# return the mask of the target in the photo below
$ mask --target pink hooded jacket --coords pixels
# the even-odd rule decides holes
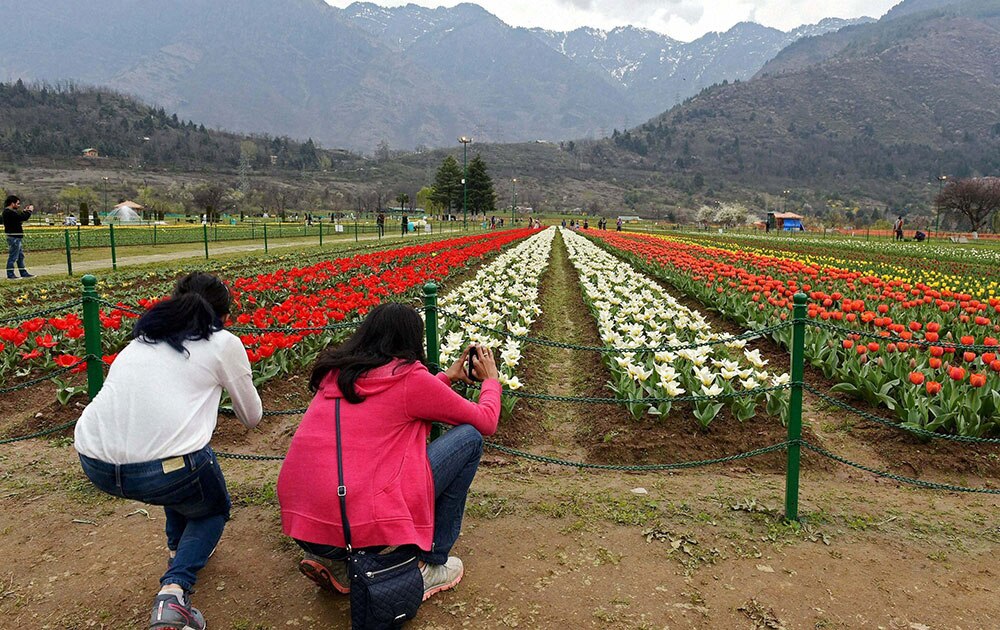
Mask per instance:
[[[347,508],[354,547],[413,544],[430,551],[434,528],[434,485],[426,451],[432,420],[454,425],[470,424],[486,437],[496,432],[500,410],[501,383],[493,378],[483,382],[479,405],[468,401],[452,390],[445,374],[432,375],[424,365],[397,360],[368,372],[356,381],[356,392],[366,400],[356,405],[344,400],[336,381],[338,372],[330,372],[322,382],[294,436],[278,477],[277,490],[284,533],[293,538],[316,544],[345,547],[338,497],[337,458],[335,423],[335,398],[341,398],[341,421]]]

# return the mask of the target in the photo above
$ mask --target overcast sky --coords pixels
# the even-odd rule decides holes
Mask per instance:
[[[476,0],[478,4],[511,25],[530,27],[538,26],[554,30],[570,30],[582,26],[592,26],[608,30],[616,26],[633,25],[647,28],[683,41],[690,41],[710,31],[724,31],[741,21],[752,21],[786,31],[803,24],[814,23],[825,17],[847,18],[864,16],[879,17],[901,0],[835,0],[828,2],[813,0]],[[453,0],[414,0],[415,4],[431,7],[452,6],[460,2]],[[401,6],[408,2],[392,0],[374,0],[376,5]],[[353,0],[326,0],[330,5],[347,7]]]

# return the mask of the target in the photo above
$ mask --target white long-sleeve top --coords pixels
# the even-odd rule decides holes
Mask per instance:
[[[222,389],[229,391],[236,415],[245,426],[253,429],[262,418],[262,402],[252,382],[251,368],[244,348],[238,337],[224,330],[213,333],[209,339],[185,342],[188,354],[180,353],[164,342],[150,344],[135,339],[122,350],[112,365],[102,389],[84,411],[75,428],[75,448],[80,454],[111,464],[139,463],[180,456],[200,450],[208,444],[216,426]]]

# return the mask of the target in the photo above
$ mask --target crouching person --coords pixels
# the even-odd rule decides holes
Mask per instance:
[[[75,443],[85,475],[100,489],[113,495],[164,507],[169,555],[159,594],[155,597],[149,629],[204,630],[206,620],[188,600],[198,573],[217,546],[230,513],[231,504],[223,475],[209,442],[216,425],[222,389],[229,391],[236,415],[246,427],[256,427],[262,416],[261,400],[253,384],[249,361],[240,339],[222,328],[231,300],[226,286],[213,275],[197,272],[180,279],[171,297],[155,305],[136,322],[131,343],[122,350],[112,365],[102,390],[84,411],[75,429]]]
[[[294,437],[276,483],[284,530],[306,551],[299,570],[323,589],[344,593],[350,592],[357,555],[395,553],[419,567],[417,604],[438,592],[455,587],[465,572],[460,558],[448,555],[459,536],[467,495],[482,453],[482,436],[495,433],[500,413],[501,386],[493,353],[481,347],[474,359],[474,376],[483,381],[479,403],[470,402],[450,388],[456,381],[470,382],[465,369],[469,351],[446,371],[432,376],[426,365],[423,321],[413,307],[392,303],[375,307],[352,336],[339,347],[326,349],[319,357],[311,375],[310,388],[316,393]],[[433,443],[427,442],[433,421],[456,425]],[[352,618],[357,627],[359,611],[352,595]]]

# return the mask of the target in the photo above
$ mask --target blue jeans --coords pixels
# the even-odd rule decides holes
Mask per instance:
[[[164,464],[167,460],[121,465],[110,464],[81,455],[80,459],[84,472],[97,488],[112,495],[164,507],[166,522],[165,530],[168,549],[177,552],[167,571],[161,578],[160,585],[177,584],[187,592],[193,589],[198,571],[203,568],[219,541],[230,514],[231,503],[222,472],[212,449],[208,446],[183,457],[183,467],[164,473]]]
[[[483,448],[483,437],[472,425],[459,425],[449,430],[429,445],[427,451],[435,488],[435,525],[431,551],[420,551],[419,559],[429,564],[444,564],[460,533],[467,495],[479,464]],[[343,549],[326,545],[319,545],[297,540],[298,544],[306,551],[322,557],[338,560],[347,558]]]
[[[9,251],[7,261],[6,269],[8,278],[15,278],[15,262],[23,277],[27,272],[24,261],[23,238],[19,236],[7,236],[7,243]]]

